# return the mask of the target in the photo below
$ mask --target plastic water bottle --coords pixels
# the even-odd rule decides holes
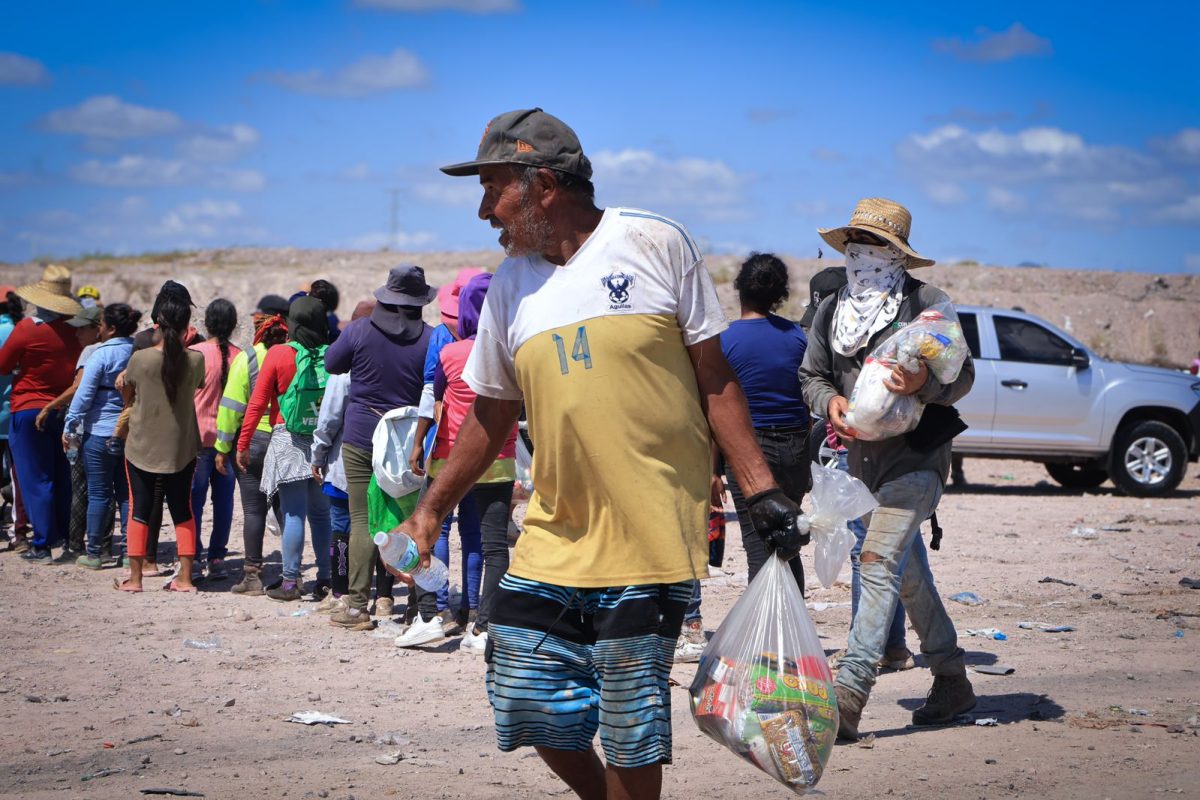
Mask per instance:
[[[420,558],[416,544],[411,538],[402,533],[376,532],[373,537],[374,543],[378,546],[380,556],[385,563],[398,570],[412,575],[417,585],[428,591],[435,591],[445,586],[448,581],[448,570],[445,564],[438,559],[431,557],[429,567],[419,568]]]
[[[65,452],[66,459],[71,463],[75,463],[79,455],[80,437],[76,434],[66,434],[68,446]]]

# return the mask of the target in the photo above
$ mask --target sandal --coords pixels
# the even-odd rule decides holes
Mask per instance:
[[[124,580],[113,579],[113,588],[118,591],[133,593],[139,593],[143,592],[143,587],[132,585],[128,579]]]
[[[163,591],[183,593],[196,593],[197,589],[195,585],[185,588],[180,587],[176,585],[176,581],[172,579],[162,586]]]

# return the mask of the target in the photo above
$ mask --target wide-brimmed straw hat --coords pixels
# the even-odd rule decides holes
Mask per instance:
[[[912,221],[911,213],[903,206],[896,202],[881,198],[867,198],[859,201],[847,225],[837,228],[817,230],[822,238],[837,251],[844,253],[849,231],[855,229],[875,235],[898,247],[907,257],[906,267],[910,269],[934,265],[935,261],[919,255],[908,242]]]
[[[82,308],[80,304],[71,294],[71,271],[62,265],[50,264],[45,267],[42,278],[36,283],[23,286],[17,289],[16,293],[19,297],[35,306],[63,315],[72,316],[79,314]]]

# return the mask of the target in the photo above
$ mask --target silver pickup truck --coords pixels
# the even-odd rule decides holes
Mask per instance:
[[[1044,463],[1051,477],[1066,487],[1093,488],[1110,478],[1120,491],[1136,496],[1158,496],[1174,491],[1184,476],[1187,463],[1200,459],[1200,379],[1187,373],[1102,359],[1070,336],[1041,319],[1020,311],[960,305],[957,310],[976,365],[976,380],[970,393],[955,405],[970,428],[954,440],[954,453],[974,457],[1020,459]]]

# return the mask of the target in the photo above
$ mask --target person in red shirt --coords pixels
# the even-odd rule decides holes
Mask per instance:
[[[330,505],[319,481],[312,476],[312,434],[291,431],[282,416],[281,401],[296,377],[298,362],[304,351],[319,364],[319,374],[324,374],[323,360],[329,333],[327,310],[322,302],[310,296],[300,296],[291,304],[288,316],[289,342],[271,348],[264,359],[244,416],[237,444],[236,466],[243,471],[249,468],[251,442],[263,414],[269,414],[274,427],[263,465],[262,490],[271,500],[278,491],[283,519],[282,543],[283,581],[265,592],[269,598],[283,602],[300,600],[303,593],[300,583],[306,518],[310,529],[318,567],[317,582],[330,582]]]
[[[10,397],[11,411],[10,446],[27,514],[33,529],[32,548],[20,557],[29,561],[50,562],[52,547],[67,541],[71,500],[70,468],[62,446],[64,416],[57,412],[39,428],[35,423],[39,412],[72,384],[81,346],[67,319],[81,312],[81,305],[71,296],[71,272],[63,266],[48,265],[40,281],[20,288],[15,292],[21,299],[35,306],[35,314],[20,321],[0,350],[0,374],[16,374]]]

